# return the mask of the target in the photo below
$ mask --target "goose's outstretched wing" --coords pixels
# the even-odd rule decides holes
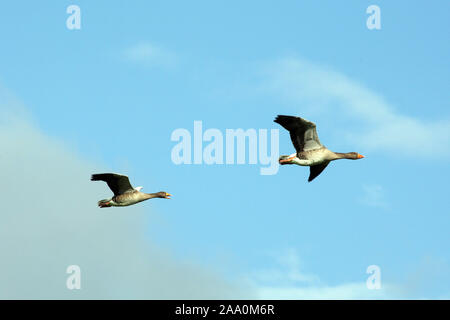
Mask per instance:
[[[91,177],[91,181],[102,181],[106,182],[111,190],[114,194],[116,196],[124,193],[128,191],[133,191],[134,189],[131,185],[127,176],[118,174],[110,173],[103,173],[101,174],[93,174]]]
[[[292,116],[278,115],[274,121],[289,131],[292,142],[297,152],[300,153],[304,151],[308,151],[322,148],[323,146],[320,142],[316,131],[316,127],[315,123],[311,122],[299,117]]]
[[[329,161],[316,165],[312,166],[310,166],[310,175],[308,179],[308,182],[310,182],[323,172],[322,171],[326,168],[329,163]]]

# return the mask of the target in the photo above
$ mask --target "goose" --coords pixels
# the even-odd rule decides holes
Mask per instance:
[[[130,182],[128,177],[124,175],[112,173],[103,173],[99,174],[92,174],[91,181],[102,181],[106,182],[111,190],[114,194],[113,198],[101,200],[98,202],[98,206],[101,208],[116,206],[116,207],[127,206],[135,204],[149,199],[156,198],[161,198],[170,199],[171,194],[163,191],[155,193],[144,193],[140,191],[142,187],[133,188]]]
[[[296,153],[289,155],[283,155],[279,157],[279,164],[282,165],[293,164],[310,167],[310,174],[308,180],[309,183],[316,178],[328,165],[331,161],[341,159],[348,159],[355,160],[363,158],[365,157],[356,152],[340,153],[331,151],[321,144],[316,131],[316,124],[303,118],[294,116],[278,115],[274,121],[279,124],[284,128],[289,131],[292,142],[296,150]]]

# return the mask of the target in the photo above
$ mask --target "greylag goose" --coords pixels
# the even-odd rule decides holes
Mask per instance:
[[[278,115],[274,121],[289,131],[292,142],[296,150],[296,153],[289,155],[284,155],[280,156],[279,161],[280,165],[293,164],[310,167],[310,174],[307,182],[309,182],[316,178],[327,166],[331,161],[341,159],[350,159],[354,160],[363,158],[365,157],[356,152],[340,153],[330,151],[326,147],[321,144],[316,131],[316,124],[299,117],[292,116]]]
[[[131,185],[127,176],[118,174],[110,173],[104,173],[100,174],[93,174],[91,177],[91,181],[103,181],[107,183],[114,195],[111,199],[106,199],[98,201],[98,206],[102,208],[114,206],[127,206],[135,204],[149,199],[156,198],[161,198],[170,199],[171,194],[162,191],[155,193],[144,193],[140,191],[142,187],[133,188]]]

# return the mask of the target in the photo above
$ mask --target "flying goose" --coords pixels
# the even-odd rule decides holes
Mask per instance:
[[[162,191],[155,193],[144,193],[140,191],[142,187],[133,188],[131,185],[127,176],[118,174],[110,173],[104,173],[100,174],[93,174],[91,177],[91,181],[103,181],[107,183],[114,195],[111,199],[106,199],[98,201],[98,206],[102,208],[114,206],[127,206],[135,204],[149,199],[156,198],[161,198],[170,199],[171,194]]]
[[[318,176],[327,166],[331,161],[339,159],[350,159],[354,160],[363,158],[365,157],[356,152],[340,153],[336,153],[329,150],[321,144],[316,131],[316,124],[299,117],[292,116],[278,115],[274,121],[289,131],[292,142],[297,152],[288,156],[284,155],[280,156],[279,161],[280,165],[291,164],[296,164],[302,166],[309,166],[310,168],[309,182]]]

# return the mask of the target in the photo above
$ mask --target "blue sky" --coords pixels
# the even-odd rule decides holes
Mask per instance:
[[[17,1],[2,5],[0,20],[2,47],[0,63],[0,84],[20,100],[42,134],[58,141],[84,161],[95,164],[97,170],[129,174],[132,183],[148,192],[164,190],[175,195],[171,201],[154,200],[139,205],[145,214],[145,240],[166,250],[176,257],[204,265],[231,281],[244,280],[261,289],[264,297],[304,297],[315,291],[318,297],[372,297],[365,288],[366,268],[374,264],[381,268],[384,291],[377,297],[428,298],[450,297],[449,212],[448,192],[450,148],[449,16],[450,8],[448,1],[395,1],[348,1],[345,6],[335,1],[286,1],[278,5],[270,1],[226,2],[203,1],[167,3],[160,1],[49,1],[33,2]],[[321,143],[338,152],[356,151],[366,156],[362,161],[337,161],[312,183],[307,183],[308,168],[284,166],[273,176],[259,175],[259,165],[174,165],[170,156],[175,143],[169,139],[174,129],[185,128],[192,132],[194,120],[202,120],[204,129],[280,129],[280,154],[291,154],[293,150],[288,134],[272,121],[277,114],[299,115],[316,122]],[[66,9],[71,3],[81,7],[81,30],[68,30]],[[381,8],[381,30],[368,30],[366,8],[373,3]],[[127,208],[114,209],[113,220],[120,214],[134,214]],[[98,200],[110,193],[106,186],[99,186]],[[91,172],[85,171],[87,183]]]

